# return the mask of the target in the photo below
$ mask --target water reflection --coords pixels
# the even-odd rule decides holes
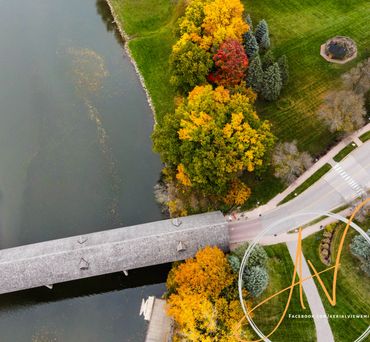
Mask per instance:
[[[115,22],[108,4],[107,4],[106,0],[96,0],[96,6],[97,12],[105,24],[107,31],[113,31],[116,39],[119,44],[123,46],[125,42],[119,31]]]

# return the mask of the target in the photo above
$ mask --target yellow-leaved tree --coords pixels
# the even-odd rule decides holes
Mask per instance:
[[[156,127],[153,137],[155,151],[160,153],[169,170],[173,170],[174,176],[179,185],[185,189],[201,192],[205,196],[213,196],[218,198],[228,205],[242,205],[248,198],[251,190],[243,183],[241,178],[244,173],[253,171],[263,165],[274,142],[274,137],[271,132],[269,122],[260,120],[253,107],[255,96],[248,93],[232,93],[221,86],[214,89],[209,85],[196,87],[189,94],[188,98],[178,106],[174,115],[167,115],[161,125]]]
[[[207,247],[197,253],[194,259],[189,259],[184,263],[176,266],[171,270],[167,282],[167,287],[169,292],[168,307],[168,314],[174,318],[177,328],[175,340],[201,342],[207,341],[212,342],[236,342],[239,335],[248,336],[249,331],[239,324],[243,314],[238,298],[237,285],[237,275],[233,273],[223,252],[216,247]]]

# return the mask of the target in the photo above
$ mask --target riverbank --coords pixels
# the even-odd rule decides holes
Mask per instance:
[[[130,39],[129,35],[125,32],[116,13],[112,4],[111,0],[106,0],[107,4],[110,9],[111,13],[119,33],[124,41],[124,47],[125,51],[131,62],[139,79],[146,96],[147,101],[153,113],[154,122],[156,125],[156,114],[155,107],[153,104],[153,102],[147,87],[146,86],[145,81],[135,60],[132,55],[132,53],[129,46]]]
[[[183,0],[174,2],[162,1],[153,1],[149,0],[138,3],[132,0],[106,0],[110,8],[120,33],[126,42],[125,49],[139,77],[147,96],[148,101],[153,111],[156,121],[160,122],[164,115],[175,110],[174,101],[176,94],[174,87],[169,83],[170,77],[168,63],[168,59],[171,52],[172,46],[176,40],[175,32],[177,20],[182,14],[185,6]]]

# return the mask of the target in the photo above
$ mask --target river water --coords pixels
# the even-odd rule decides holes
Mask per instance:
[[[158,156],[152,152],[150,137],[153,124],[152,115],[139,81],[116,33],[107,5],[101,0],[0,0],[0,249],[24,244],[157,220],[163,217],[154,199],[153,188],[158,179],[161,166]],[[134,271],[126,278],[120,273],[92,279],[56,285],[52,291],[42,288],[0,296],[0,341],[143,341],[147,324],[138,315],[141,299],[148,295],[161,295],[164,290],[163,282],[169,268],[164,266]]]

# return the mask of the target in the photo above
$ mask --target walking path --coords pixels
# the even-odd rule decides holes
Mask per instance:
[[[316,330],[317,340],[319,342],[334,342],[334,339],[330,325],[326,316],[326,312],[321,300],[318,290],[312,277],[302,283],[303,288],[312,314]],[[297,241],[287,242],[287,246],[291,257],[294,263],[296,258],[297,248]],[[312,276],[311,275],[309,268],[305,259],[304,255],[302,253],[302,279]]]

